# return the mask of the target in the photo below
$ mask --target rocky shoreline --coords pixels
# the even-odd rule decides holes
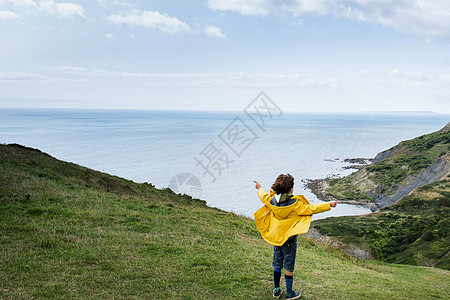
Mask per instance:
[[[367,200],[344,200],[338,199],[331,195],[326,193],[326,190],[329,186],[329,181],[335,178],[328,177],[324,179],[307,179],[303,182],[305,182],[305,187],[311,190],[311,192],[315,194],[317,198],[323,201],[338,201],[342,203],[354,205],[360,205],[369,208],[373,212],[378,211],[378,206],[374,203]]]
[[[340,200],[333,196],[325,192],[326,189],[329,185],[329,181],[333,179],[328,177],[324,179],[308,179],[304,180],[306,188],[310,189],[312,193],[314,193],[317,197],[319,199],[323,201],[340,201]]]
[[[311,190],[311,192],[315,194],[317,198],[323,201],[339,201],[343,203],[355,205],[360,205],[369,208],[373,212],[378,211],[378,206],[374,203],[369,200],[344,200],[338,199],[332,195],[326,193],[326,190],[329,186],[329,181],[341,177],[334,175],[329,175],[323,179],[307,179],[303,180],[305,187]],[[343,162],[352,164],[351,165],[342,167],[342,169],[356,169],[358,170],[371,163],[373,159],[363,158],[347,158],[343,160]],[[334,159],[324,159],[325,161],[332,162],[339,161],[339,157]]]

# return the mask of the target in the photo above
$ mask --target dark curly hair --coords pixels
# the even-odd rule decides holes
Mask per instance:
[[[294,177],[289,174],[280,174],[276,179],[274,183],[271,188],[276,194],[289,193],[292,188],[293,188],[294,184]]]

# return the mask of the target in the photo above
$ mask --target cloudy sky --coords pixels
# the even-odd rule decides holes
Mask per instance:
[[[176,109],[201,110],[241,110],[262,90],[285,111],[430,111],[450,114],[450,1],[445,0],[159,0],[125,1],[117,0],[0,0],[0,107],[117,108]]]

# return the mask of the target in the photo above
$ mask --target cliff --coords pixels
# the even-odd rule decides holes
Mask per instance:
[[[313,226],[320,234],[330,236],[332,242],[370,250],[370,254],[377,259],[389,262],[437,267],[450,270],[450,233],[449,229],[450,207],[450,123],[439,131],[402,142],[395,146],[378,154],[370,164],[344,178],[329,180],[318,180],[310,184],[318,197],[328,199],[343,199],[347,202],[372,203],[374,212],[363,216],[330,218],[314,222]]]
[[[380,195],[376,194],[371,191],[367,191],[368,195],[375,199],[377,206],[380,208],[386,207],[392,205],[405,196],[411,193],[414,189],[440,180],[449,174],[450,170],[450,156],[448,154],[438,158],[435,162],[420,173],[412,177],[409,184],[400,187],[391,195]]]
[[[375,203],[376,207],[380,208],[392,205],[416,188],[443,179],[450,171],[450,157],[449,153],[450,143],[450,123],[439,131],[402,142],[395,146],[378,154],[370,164],[344,178],[329,180],[322,184],[321,196],[328,195],[341,200],[362,200]]]

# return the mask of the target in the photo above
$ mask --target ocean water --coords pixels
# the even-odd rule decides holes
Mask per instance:
[[[249,115],[242,112],[155,111],[149,110],[74,110],[40,109],[0,109],[0,143],[16,143],[39,149],[57,158],[138,182],[151,182],[159,188],[169,187],[178,192],[185,193],[206,200],[208,205],[250,217],[262,205],[256,194],[253,180],[257,180],[267,192],[275,179],[280,173],[291,173],[295,178],[294,194],[304,194],[313,204],[320,201],[308,190],[304,188],[302,180],[323,178],[329,175],[346,175],[356,170],[343,170],[345,158],[373,158],[377,153],[393,146],[401,141],[438,130],[450,121],[450,115],[432,114],[370,113],[358,114],[281,113],[263,116]],[[340,205],[329,212],[318,214],[315,218],[346,215],[358,215],[370,212],[367,208],[350,205]]]

